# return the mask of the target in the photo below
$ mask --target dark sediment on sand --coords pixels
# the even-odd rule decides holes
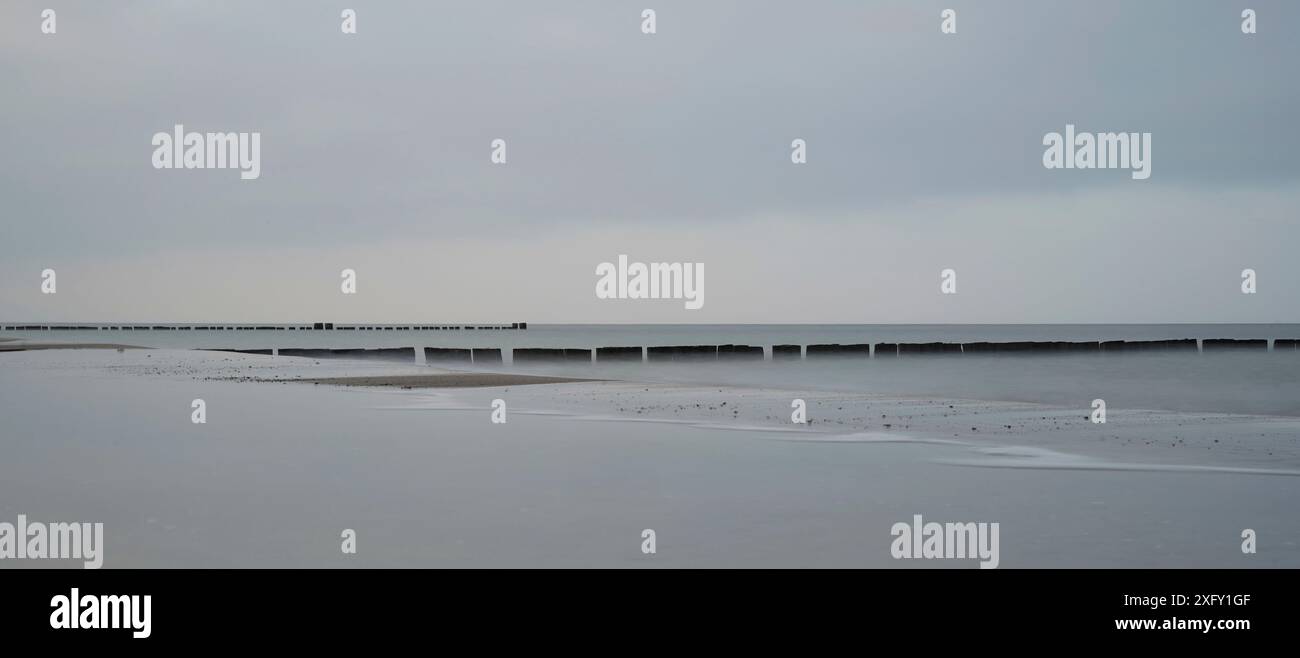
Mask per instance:
[[[0,345],[0,352],[12,352],[34,350],[77,349],[151,349],[146,347],[120,344],[92,343],[23,343],[15,345]]]
[[[358,348],[331,349],[295,348],[283,348],[279,350],[279,356],[286,356],[322,359],[377,359],[397,361],[414,362],[415,358],[415,350],[412,346],[402,348],[370,348],[366,349]],[[270,354],[269,350],[233,350],[245,353],[262,354]]]
[[[354,376],[311,378],[273,378],[251,379],[257,382],[281,382],[305,383],[348,386],[410,388],[462,388],[591,382],[604,380],[575,378],[493,373],[441,373],[435,374],[368,376]]]

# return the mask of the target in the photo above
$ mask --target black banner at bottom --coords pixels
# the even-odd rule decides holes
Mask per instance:
[[[911,637],[927,646],[956,637],[1014,641],[1045,637],[1101,641],[1115,646],[1217,641],[1237,644],[1291,639],[1296,570],[1031,570],[735,571],[647,570],[640,571],[220,570],[4,570],[0,572],[0,625],[6,637],[54,646],[66,643],[199,646],[275,642],[373,643],[424,642],[435,632],[441,644],[463,638],[478,643],[591,643],[598,634],[625,634],[629,642],[653,642],[688,635],[761,645],[782,636],[805,643]]]

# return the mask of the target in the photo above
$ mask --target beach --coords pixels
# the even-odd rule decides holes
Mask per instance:
[[[1001,567],[1300,567],[1300,531],[1292,509],[1300,488],[1296,417],[1113,408],[1105,425],[1092,424],[1084,406],[682,382],[637,381],[595,368],[585,378],[531,373],[475,373],[418,365],[157,349],[114,351],[53,350],[6,353],[0,363],[0,414],[5,420],[6,459],[0,464],[0,515],[104,522],[106,567],[429,567],[434,566],[821,567],[978,568],[973,560],[897,560],[890,553],[890,527],[920,514],[928,520],[1001,523]],[[1242,554],[1240,533],[1248,527],[1260,536],[1258,554]],[[810,424],[790,423],[792,398],[805,399]],[[357,554],[339,552],[342,530],[357,531]],[[205,400],[206,424],[191,423],[191,401]],[[507,423],[492,423],[494,399],[507,402]],[[644,529],[657,533],[655,554],[640,551]],[[533,382],[528,376],[609,380]],[[475,386],[433,386],[440,379]]]

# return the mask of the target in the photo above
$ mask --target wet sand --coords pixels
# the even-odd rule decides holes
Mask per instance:
[[[960,446],[968,453],[945,463],[969,467],[1053,469],[1100,469],[1196,472],[1235,472],[1262,475],[1300,476],[1300,418],[1292,417],[1111,408],[1105,425],[1092,423],[1088,409],[1019,402],[920,397],[895,397],[846,392],[772,389],[622,381],[611,381],[584,386],[521,389],[510,393],[512,414],[563,414],[577,421],[620,420],[745,432],[763,439],[805,443],[858,443],[905,442]],[[467,389],[463,391],[426,392],[405,408],[470,410],[488,408],[496,392]],[[806,401],[807,424],[791,423],[792,401],[797,398]]]

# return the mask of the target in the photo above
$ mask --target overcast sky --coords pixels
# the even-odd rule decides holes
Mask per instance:
[[[4,0],[0,13],[0,320],[708,322],[1300,322],[1300,136],[1300,3],[1290,2],[702,1],[325,2]],[[693,312],[678,301],[596,300],[596,265],[625,253],[633,260],[705,263],[706,304]],[[1136,182],[1124,171],[1044,170],[1042,138],[1070,123],[1085,132],[1152,132],[1152,177]],[[155,170],[151,137],[177,124],[202,132],[261,131],[261,178],[247,182],[230,170]],[[939,295],[939,272],[949,267],[958,273],[958,295]],[[1258,35],[1242,35],[1240,12],[1247,5],[1258,11]],[[957,9],[957,35],[940,34],[940,9]],[[338,291],[342,268],[358,271],[358,295]],[[358,34],[340,33],[340,10],[357,10]],[[1240,272],[1258,271],[1258,294],[1240,294]],[[641,9],[656,9],[658,34],[641,34]],[[57,271],[58,294],[40,294],[40,272]],[[508,165],[490,163],[490,142],[507,141]],[[41,35],[41,10],[57,10],[57,34]],[[790,141],[807,140],[808,163],[791,164]]]

